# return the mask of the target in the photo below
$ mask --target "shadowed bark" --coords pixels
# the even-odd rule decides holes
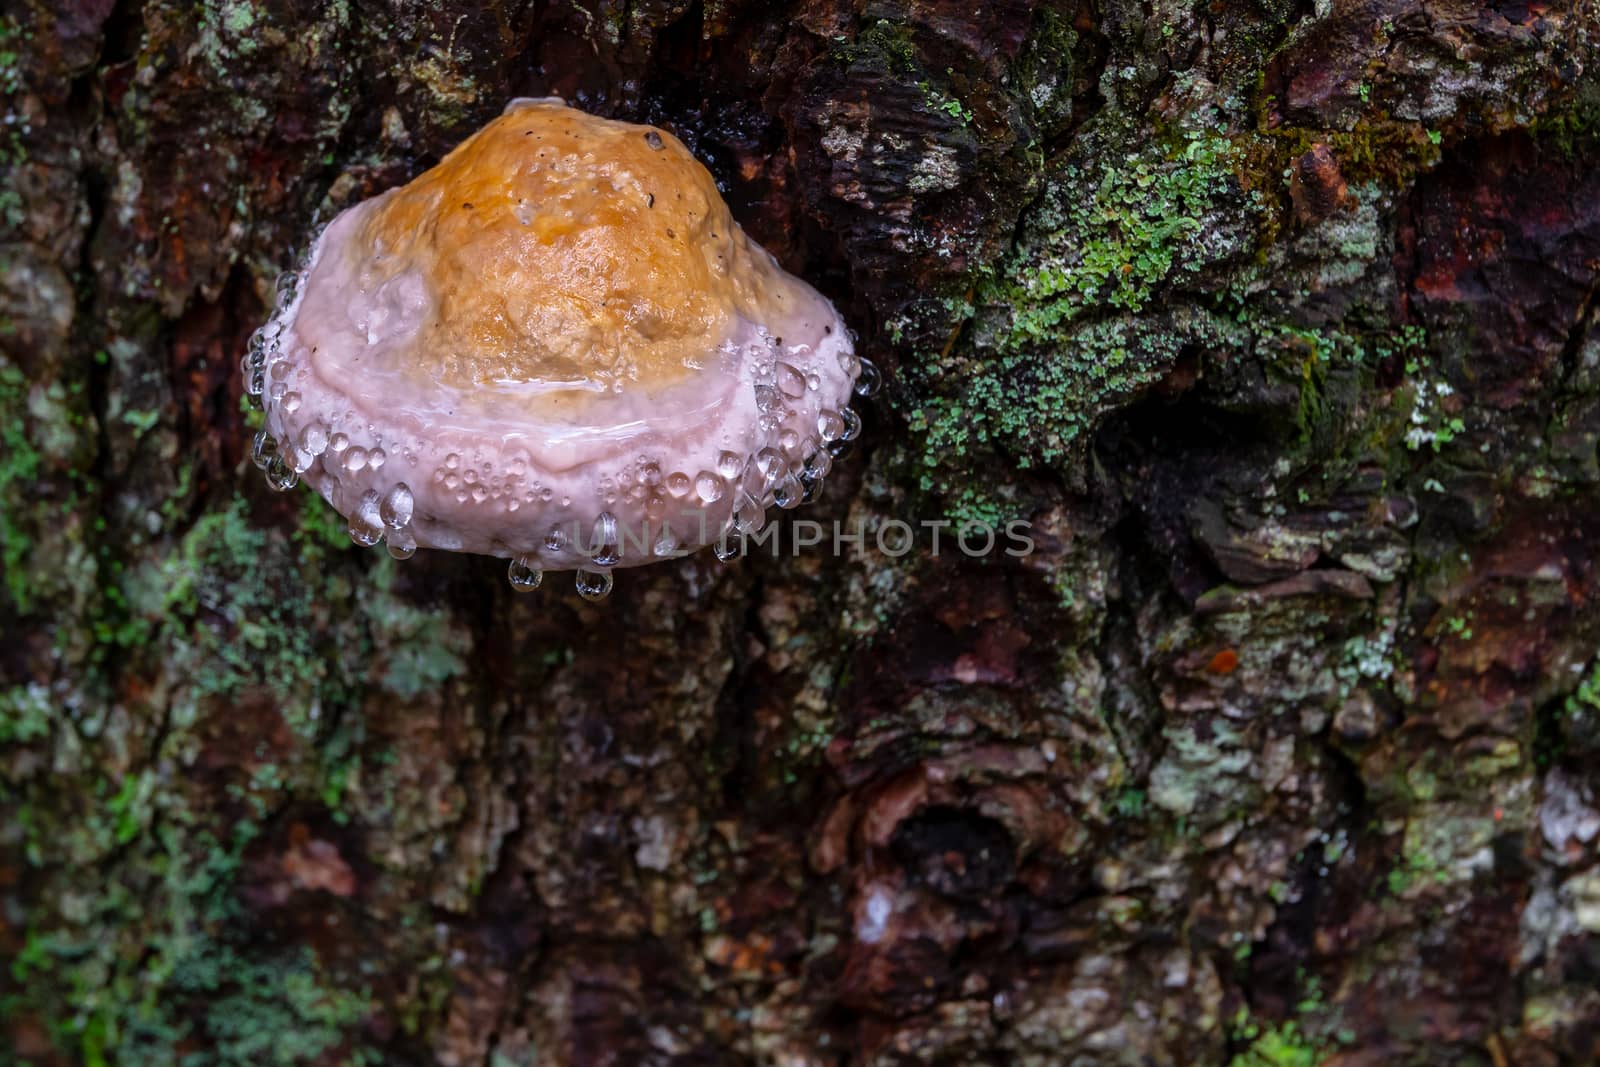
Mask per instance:
[[[2,0],[0,50],[0,956],[0,1062],[45,1065],[1189,1065],[1581,1065],[1600,1061],[1600,374],[1600,11],[1591,0],[797,0]],[[274,280],[336,211],[418,174],[515,96],[555,94],[597,113],[668,127],[708,165],[747,232],[837,303],[887,377],[860,441],[800,518],[866,531],[861,545],[719,563],[708,553],[623,573],[609,601],[583,603],[552,575],[536,594],[513,593],[502,562],[426,551],[403,564],[351,544],[337,515],[307,491],[271,494],[250,462],[238,356],[270,307]],[[957,531],[1027,521],[1032,553],[967,553]]]

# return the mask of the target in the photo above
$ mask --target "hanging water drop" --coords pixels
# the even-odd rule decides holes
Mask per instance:
[[[817,427],[819,435],[824,443],[842,439],[845,432],[845,421],[840,413],[829,409],[824,409],[819,412],[817,419]]]
[[[862,418],[852,408],[846,407],[839,413],[844,423],[844,431],[840,438],[845,441],[853,441],[860,435],[862,428]]]
[[[266,481],[269,487],[278,492],[285,492],[293,488],[298,482],[298,473],[285,461],[281,455],[273,455],[265,470]]]
[[[664,525],[654,543],[652,550],[654,555],[661,557],[669,556],[675,553],[679,546],[679,540],[670,525]]]
[[[305,427],[300,434],[300,448],[313,456],[321,455],[326,449],[328,444],[328,436],[326,430],[318,423],[313,422]]]
[[[860,372],[854,387],[854,392],[858,395],[864,397],[871,397],[880,390],[882,378],[881,373],[875,364],[868,359],[860,358]]]
[[[580,596],[589,601],[598,601],[604,599],[613,589],[613,577],[609,571],[579,570],[575,574],[575,586]]]
[[[591,557],[596,565],[607,567],[615,565],[620,560],[620,552],[618,542],[618,524],[615,516],[608,512],[602,512],[595,521],[590,542]]]
[[[410,558],[416,553],[416,539],[409,529],[402,528],[390,531],[386,538],[389,555],[398,560],[405,560]]]
[[[732,451],[722,451],[719,455],[717,461],[717,469],[723,478],[731,481],[737,478],[744,468],[744,461],[742,457]]]
[[[259,470],[266,470],[278,450],[276,439],[266,430],[262,429],[255,434],[252,443],[251,457],[254,464]]]
[[[348,532],[354,542],[365,547],[369,547],[378,543],[384,537],[384,528],[379,514],[381,505],[376,490],[368,490],[363,495],[349,522]]]
[[[804,490],[794,473],[788,472],[777,482],[773,489],[774,501],[778,507],[787,510],[797,507],[802,501]]]
[[[406,483],[402,482],[392,487],[383,498],[380,508],[380,516],[384,524],[391,529],[399,529],[408,525],[412,517],[414,506],[414,497]]]
[[[724,531],[722,536],[714,543],[713,551],[717,559],[722,562],[727,563],[738,557],[742,551],[742,538],[730,536],[731,528]]]
[[[535,560],[529,556],[519,556],[510,561],[508,569],[508,581],[512,588],[519,592],[528,592],[537,589],[542,582],[543,573],[536,564]]]
[[[732,518],[732,528],[742,535],[759,531],[764,521],[765,513],[759,502],[748,493],[741,490],[737,497]]]

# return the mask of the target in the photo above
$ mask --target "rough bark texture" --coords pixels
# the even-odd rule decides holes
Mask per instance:
[[[1594,0],[330,0],[5,0],[0,21],[0,347],[0,1062],[41,1065],[366,1064],[1177,1065],[1592,1064],[1600,1053],[1600,332],[1600,13]],[[627,573],[600,606],[556,588],[516,596],[497,562],[427,552],[403,564],[351,545],[319,499],[269,493],[248,461],[238,359],[281,271],[333,211],[419,172],[512,96],[555,92],[597,112],[667,125],[708,162],[748,231],[839,303],[889,377],[862,441],[806,517],[868,526],[866,551],[718,564],[707,555]],[[878,551],[874,523],[1030,519],[1037,551],[972,559],[923,531],[907,556]]]

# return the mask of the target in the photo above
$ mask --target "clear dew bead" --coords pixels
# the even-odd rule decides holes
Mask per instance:
[[[368,455],[366,450],[360,447],[351,447],[346,450],[342,457],[342,465],[347,472],[352,474],[357,473],[366,467]]]
[[[777,450],[768,447],[760,450],[755,456],[755,464],[768,486],[780,479],[787,470],[787,462]]]
[[[300,393],[292,391],[283,394],[281,402],[285,412],[292,413],[298,410],[301,404],[302,400]],[[283,383],[275,383],[274,389],[277,384]]]
[[[793,473],[789,471],[778,481],[773,490],[774,501],[778,507],[787,510],[798,506],[802,501],[804,491],[799,481]]]
[[[598,601],[604,599],[613,589],[613,577],[609,571],[598,571],[579,569],[575,576],[575,587],[580,596],[589,601]]]
[[[408,529],[396,529],[390,531],[386,539],[389,555],[398,560],[410,559],[416,552],[416,539]]]
[[[713,544],[713,553],[719,561],[726,563],[741,555],[743,546],[741,537],[733,536],[731,528],[724,531],[722,536]]]
[[[856,395],[864,397],[871,397],[879,391],[882,381],[882,376],[877,366],[868,359],[862,358],[860,362],[860,372],[854,387]]]
[[[347,434],[340,432],[335,432],[330,436],[328,447],[330,451],[336,454],[340,454],[347,450],[350,444],[350,440]]]
[[[590,543],[591,558],[596,565],[607,567],[615,565],[620,560],[620,551],[618,543],[618,521],[610,512],[603,512],[596,518]]]
[[[776,388],[766,385],[757,385],[754,390],[754,394],[758,411],[764,414],[776,413],[782,406],[782,397]]]
[[[792,399],[803,396],[806,390],[805,378],[799,370],[790,364],[780,362],[776,369],[776,385],[783,395]]]
[[[665,557],[674,554],[679,547],[679,540],[670,525],[663,525],[652,547],[653,555],[660,557]]]
[[[783,451],[791,455],[799,456],[801,440],[799,435],[794,429],[786,429],[780,434],[779,444]]]
[[[825,450],[812,453],[806,457],[802,465],[801,477],[821,478],[831,470],[832,462],[831,458]]]
[[[853,378],[857,377],[860,371],[861,361],[850,351],[841,351],[838,357],[838,361],[841,368],[848,377]]]
[[[641,466],[638,473],[638,481],[641,485],[653,487],[662,483],[662,476],[660,466],[654,463],[646,463]]]
[[[278,448],[276,439],[266,430],[262,429],[255,434],[252,443],[251,455],[252,461],[258,469],[265,470],[277,452]]]
[[[260,397],[266,388],[266,379],[265,372],[260,368],[254,368],[247,373],[245,386],[247,394],[252,397]]]
[[[840,413],[829,409],[824,409],[818,413],[817,422],[817,427],[819,435],[824,442],[842,439],[845,431],[845,421]]]
[[[512,588],[519,592],[528,592],[537,589],[542,582],[543,574],[531,556],[522,556],[511,559],[508,568],[508,581]]]
[[[821,387],[821,376],[815,372],[811,372],[806,375],[806,383],[808,391],[818,391]]]
[[[387,453],[381,448],[374,448],[368,453],[367,464],[370,469],[375,471],[381,468],[387,462]]]
[[[732,518],[732,528],[741,535],[757,532],[764,522],[765,513],[759,502],[748,493],[741,491],[738,496]]]
[[[724,478],[730,480],[736,479],[742,471],[745,464],[743,457],[731,451],[722,451],[717,458],[717,471]]]
[[[723,480],[716,475],[708,471],[701,471],[695,478],[695,490],[700,499],[706,503],[713,503],[722,498],[725,493],[725,486]]]
[[[665,483],[668,491],[674,498],[680,499],[687,496],[692,486],[692,481],[686,473],[676,472],[668,476]]]
[[[561,526],[555,525],[547,533],[544,540],[544,548],[551,553],[560,553],[566,548],[568,541],[568,534]]]
[[[380,506],[380,516],[384,524],[391,529],[399,529],[408,525],[412,517],[414,506],[414,496],[405,482],[395,484],[384,496]]]
[[[273,490],[279,492],[286,492],[293,488],[298,482],[298,473],[285,461],[281,455],[273,455],[265,469],[265,475],[268,486]]]
[[[862,430],[862,418],[853,409],[846,407],[839,413],[844,423],[844,430],[840,438],[845,441],[853,441],[859,436]]]
[[[298,474],[304,474],[317,460],[317,456],[304,448],[298,446],[289,450],[290,463]]]
[[[384,537],[384,528],[379,514],[381,505],[376,490],[368,490],[363,495],[349,522],[349,535],[355,543],[367,547],[377,544]]]
[[[300,435],[300,448],[314,456],[322,454],[326,450],[328,443],[328,435],[325,429],[318,423],[311,423],[304,428]]]

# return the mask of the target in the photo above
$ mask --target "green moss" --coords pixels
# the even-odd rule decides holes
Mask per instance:
[[[41,457],[28,435],[27,401],[28,383],[19,369],[8,365],[0,365],[0,566],[4,571],[7,590],[19,613],[26,614],[31,606],[30,585],[25,563],[32,541],[21,520],[28,514],[26,498],[35,491],[41,471]]]

